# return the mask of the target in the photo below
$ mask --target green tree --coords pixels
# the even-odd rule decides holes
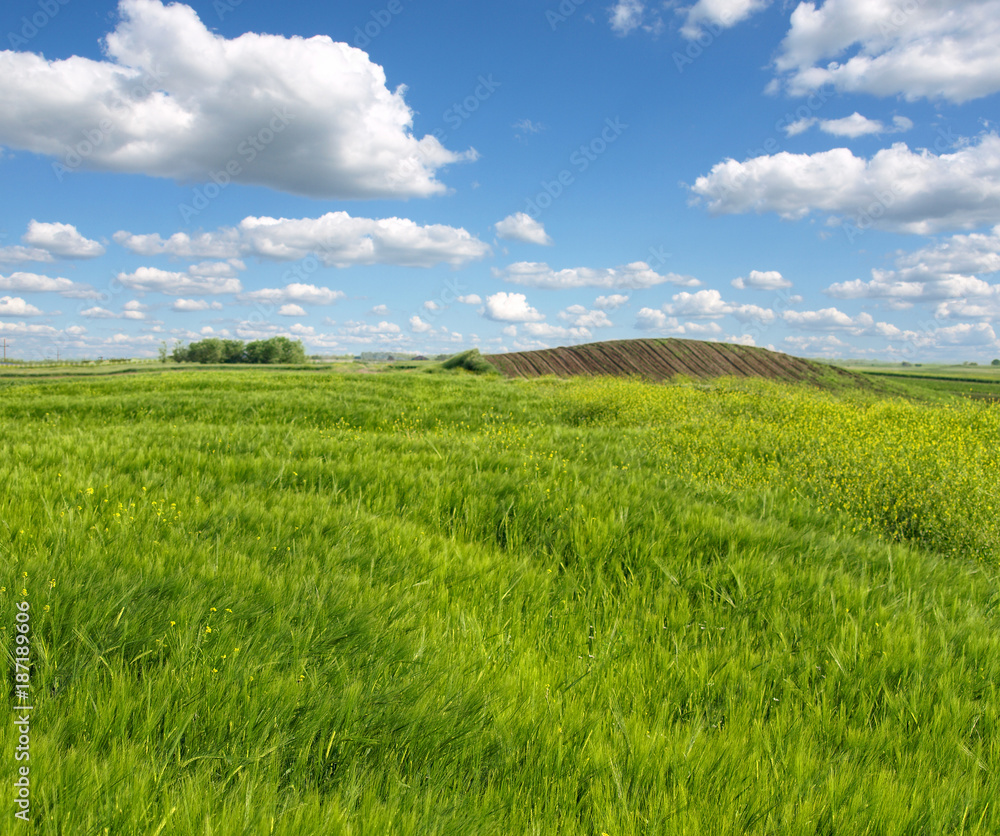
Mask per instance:
[[[996,366],[1000,366],[1000,359],[994,359],[991,364],[991,365]]]
[[[260,340],[247,343],[245,354],[247,363],[264,364],[275,363],[279,361],[280,353],[279,347],[271,340]]]
[[[190,359],[191,361],[205,364],[216,363],[221,363],[223,358],[223,340],[216,338],[209,338],[199,342],[193,343],[188,348]]]
[[[239,340],[224,340],[222,347],[222,362],[227,363],[240,363],[245,361],[245,347],[243,342]]]
[[[255,341],[248,344],[245,351],[246,362],[263,364],[284,363],[306,363],[305,351],[301,341],[293,340],[283,336],[277,336],[266,340]]]
[[[303,344],[297,340],[293,341],[286,337],[280,336],[273,338],[279,346],[279,362],[284,363],[291,364],[306,363],[306,357]]]

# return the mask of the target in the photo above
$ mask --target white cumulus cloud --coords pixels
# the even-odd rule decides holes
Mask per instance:
[[[4,296],[0,298],[0,317],[13,316],[37,316],[43,313],[40,309],[19,297]]]
[[[8,291],[25,293],[44,292],[54,292],[68,298],[91,299],[98,298],[101,294],[88,285],[74,282],[62,277],[51,277],[33,273],[15,272],[8,276],[0,275],[0,291]]]
[[[716,34],[719,29],[729,28],[741,22],[769,5],[770,0],[699,0],[685,12],[685,21],[681,29],[681,34],[688,39],[696,39],[708,29]]]
[[[191,7],[178,2],[164,6],[159,0],[120,0],[118,26],[104,38],[104,61],[77,56],[53,60],[28,52],[0,51],[0,113],[0,144],[54,157],[68,171],[76,167],[150,175],[184,181],[203,181],[230,165],[238,182],[321,198],[394,198],[440,194],[446,190],[435,174],[444,165],[477,157],[474,151],[458,153],[445,149],[436,137],[412,135],[413,113],[405,101],[405,85],[389,91],[384,70],[363,51],[320,34],[309,38],[246,33],[230,40],[209,30]],[[89,132],[99,135],[85,153],[67,156],[67,149],[76,147]]]
[[[907,4],[892,0],[827,0],[823,2],[800,2],[791,15],[791,26],[781,45],[776,64],[780,80],[792,94],[803,94],[829,84],[842,92],[867,93],[879,96],[901,96],[908,100],[942,98],[958,103],[1000,92],[1000,51],[995,47],[1000,40],[1000,0],[916,0]]]
[[[105,253],[105,247],[98,242],[88,239],[81,235],[74,225],[59,223],[44,223],[31,219],[27,231],[22,237],[22,243],[28,246],[17,245],[0,248],[0,262],[53,262],[56,258],[71,259],[85,259],[97,257]]]
[[[22,240],[25,244],[46,251],[56,257],[68,259],[86,259],[102,256],[106,249],[99,242],[85,238],[73,225],[61,223],[43,223],[32,219]]]
[[[548,338],[569,339],[578,340],[591,338],[592,334],[590,330],[584,327],[564,327],[542,322],[527,322],[522,325],[523,332],[533,337]]]
[[[299,302],[320,305],[331,305],[344,298],[344,292],[310,284],[296,283],[291,283],[281,288],[266,288],[239,294],[237,300],[243,302],[263,302],[277,304],[288,302]]]
[[[191,237],[184,233],[177,233],[164,240],[159,234],[137,235],[124,231],[116,232],[113,237],[116,242],[137,254],[221,258],[252,256],[278,261],[302,260],[312,256],[327,266],[344,267],[362,264],[387,264],[418,267],[429,267],[444,263],[457,267],[490,254],[490,247],[464,229],[441,225],[419,225],[408,219],[394,217],[378,219],[355,217],[341,210],[313,218],[293,219],[249,216],[243,219],[237,228],[225,228]]]
[[[496,223],[495,228],[499,237],[503,239],[514,240],[542,245],[550,245],[554,242],[545,231],[543,224],[536,220],[526,213],[522,212],[517,212]]]
[[[169,295],[203,295],[233,293],[238,293],[243,289],[239,279],[232,276],[232,267],[224,262],[193,265],[185,272],[167,271],[150,267],[141,267],[130,273],[120,272],[117,277],[121,284],[131,289],[144,292],[157,292]]]
[[[628,296],[621,294],[611,294],[596,297],[594,304],[596,308],[604,310],[615,310],[626,304],[629,300]]]
[[[528,303],[525,294],[501,292],[486,297],[484,315],[488,319],[497,321],[521,323],[535,322],[542,321],[545,317]]]
[[[175,312],[197,312],[211,309],[220,310],[224,307],[218,302],[209,303],[206,299],[185,299],[181,298],[176,300],[171,307]]]
[[[742,163],[732,159],[716,164],[708,175],[698,177],[691,191],[715,214],[774,212],[786,219],[799,219],[814,211],[828,212],[834,223],[846,222],[862,229],[870,226],[925,235],[946,229],[971,228],[994,222],[1000,213],[1000,136],[992,132],[952,153],[937,155],[928,151],[911,151],[903,142],[878,152],[869,160],[854,155],[849,149],[839,148],[813,154],[781,153],[749,159]]]
[[[611,327],[613,324],[604,310],[589,310],[581,305],[573,305],[558,313],[558,317],[562,320],[580,328],[594,328]]]
[[[752,270],[746,278],[738,277],[731,282],[732,286],[738,289],[774,290],[792,287],[792,282],[783,277],[779,271],[762,271]]]
[[[824,292],[833,297],[849,299],[863,298],[882,299],[905,303],[953,301],[957,303],[972,298],[1000,297],[1000,286],[990,283],[981,277],[1000,272],[1000,224],[987,233],[958,234],[911,252],[897,254],[895,270],[873,268],[870,281],[854,280],[832,284]]]
[[[718,290],[711,289],[698,291],[694,293],[683,292],[673,295],[671,303],[664,306],[664,310],[672,316],[696,319],[709,318],[719,318],[730,314],[743,322],[752,320],[766,323],[774,320],[776,314],[772,310],[749,304],[739,305],[725,301]]]

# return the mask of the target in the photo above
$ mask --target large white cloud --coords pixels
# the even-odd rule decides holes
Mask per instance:
[[[693,293],[681,292],[672,296],[672,302],[663,306],[663,310],[674,317],[685,317],[694,319],[715,318],[731,315],[742,321],[772,322],[776,316],[773,310],[750,304],[740,305],[725,301],[718,290],[710,289]]]
[[[30,221],[28,229],[22,239],[25,244],[45,251],[57,257],[69,259],[86,259],[102,256],[106,250],[99,242],[85,238],[72,224],[39,222],[34,219]]]
[[[497,321],[521,323],[538,322],[544,319],[544,315],[528,304],[524,294],[501,292],[486,297],[484,312],[486,318]]]
[[[825,292],[836,298],[849,299],[868,298],[894,300],[904,303],[927,302],[974,297],[991,296],[995,291],[995,286],[973,276],[959,276],[939,277],[933,280],[923,280],[912,272],[873,269],[871,282],[858,279],[832,284]]]
[[[995,222],[1000,213],[1000,136],[993,132],[951,153],[936,155],[927,150],[913,152],[903,142],[878,152],[869,160],[854,155],[849,149],[839,148],[813,154],[781,153],[749,159],[742,163],[729,159],[714,166],[709,174],[698,177],[691,191],[715,214],[774,212],[787,219],[798,219],[815,210],[829,213],[835,222],[844,221],[858,230],[873,227],[923,234],[950,229],[971,228]]]
[[[986,320],[991,322],[1000,321],[1000,287],[997,292],[992,298],[971,300],[965,299],[941,301],[935,308],[934,317],[940,320]]]
[[[113,237],[116,242],[135,253],[145,255],[163,254],[181,257],[214,257],[254,256],[281,261],[301,260],[313,254],[327,266],[346,267],[359,264],[389,264],[405,266],[428,267],[443,263],[458,266],[489,255],[490,247],[464,229],[439,224],[419,225],[409,219],[393,217],[380,219],[354,217],[342,210],[313,218],[293,219],[249,216],[243,219],[237,228],[224,228],[192,237],[179,232],[164,240],[159,234],[135,235],[126,231],[116,232]]]
[[[242,285],[239,279],[232,275],[230,265],[224,262],[193,265],[184,272],[163,270],[150,267],[141,267],[130,273],[118,273],[117,280],[126,287],[143,292],[155,292],[171,295],[204,295],[234,293],[242,292]]]
[[[613,323],[603,309],[589,310],[585,306],[575,304],[558,313],[558,318],[578,328],[588,329],[593,328],[611,327]]]
[[[227,173],[242,183],[265,185],[283,191],[323,198],[424,197],[446,191],[435,175],[443,165],[476,157],[474,150],[461,154],[446,150],[433,135],[419,139],[412,134],[412,112],[404,100],[405,86],[389,91],[384,71],[362,51],[323,35],[307,38],[248,33],[229,40],[208,30],[191,7],[176,2],[166,6],[156,0],[120,0],[118,25],[104,40],[105,61],[76,56],[51,61],[33,53],[0,51],[0,113],[0,144],[56,157],[63,169],[83,168],[143,174],[185,181],[207,181],[211,173]]]
[[[22,298],[18,297],[4,296],[0,298],[0,317],[15,316],[34,316],[41,315],[43,312],[35,306],[28,303]]]
[[[55,337],[63,333],[53,326],[36,324],[29,324],[22,322],[4,322],[0,321],[0,333],[14,335]]]
[[[357,218],[341,211],[328,213],[318,218],[292,219],[261,217],[247,217],[240,224],[240,235],[248,253],[278,260],[297,260],[314,253],[327,265],[342,267],[358,264],[391,264],[426,267],[441,263],[460,265],[485,256],[490,252],[489,246],[463,229],[442,225],[419,225],[411,220],[395,217],[380,219]]]
[[[992,284],[980,277],[1000,272],[1000,224],[989,233],[959,234],[911,252],[899,254],[896,259],[896,270],[873,269],[871,281],[854,280],[832,284],[825,291],[828,295],[839,298],[868,298],[892,300],[905,303],[954,301],[1000,297],[1000,286]],[[963,306],[957,305],[952,310],[959,310]]]
[[[402,330],[398,324],[386,321],[382,321],[375,325],[353,321],[349,321],[340,328],[340,335],[353,337],[357,342],[397,341],[402,338]]]
[[[632,289],[649,287],[664,283],[670,283],[683,286],[697,286],[701,283],[692,277],[671,273],[660,275],[645,262],[636,262],[616,268],[599,269],[587,268],[568,268],[555,271],[547,263],[517,262],[504,269],[493,268],[492,272],[495,277],[511,283],[540,288],[556,289],[590,287],[598,287],[612,289]]]
[[[545,230],[543,224],[524,212],[518,212],[504,218],[495,224],[496,232],[501,239],[514,240],[542,245],[552,245],[552,240]]]
[[[781,318],[788,324],[803,330],[826,331],[842,331],[857,336],[878,336],[890,338],[899,337],[903,332],[895,325],[885,322],[876,322],[870,314],[863,312],[854,317],[836,308],[828,308],[815,311],[785,311]]]
[[[793,12],[789,29],[775,64],[780,77],[792,94],[802,94],[828,84],[846,92],[862,92],[882,96],[902,96],[910,100],[944,98],[958,103],[1000,92],[1000,0],[907,0],[827,0],[821,3],[801,2]]]
[[[238,229],[225,228],[212,232],[205,232],[192,236],[182,232],[175,233],[165,240],[158,233],[138,235],[125,231],[115,232],[112,237],[115,242],[136,254],[145,256],[164,255],[182,258],[209,258],[224,259],[238,256],[242,252]]]
[[[669,316],[662,310],[642,307],[637,314],[635,326],[638,330],[651,331],[656,331],[676,336],[683,336],[699,338],[716,336],[722,332],[722,328],[715,321],[703,322],[689,322],[681,323],[677,317]]]
[[[105,254],[105,248],[98,242],[86,238],[79,233],[75,226],[68,224],[39,222],[33,219],[29,224],[28,230],[22,237],[22,241],[26,246],[17,245],[0,248],[0,262],[53,262],[56,258],[75,259],[93,258]]]
[[[24,272],[15,272],[8,276],[0,275],[0,291],[8,291],[25,293],[54,292],[68,298],[92,299],[102,295],[88,285],[74,282],[62,277],[54,277]]]
[[[292,283],[280,288],[266,288],[241,294],[236,298],[242,302],[266,302],[275,304],[300,302],[319,305],[331,305],[346,297],[345,292],[310,284]]]
[[[532,337],[581,340],[592,338],[592,333],[587,327],[564,327],[542,322],[525,322],[522,327],[524,332]]]

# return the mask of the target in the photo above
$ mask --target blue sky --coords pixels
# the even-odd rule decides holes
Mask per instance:
[[[406,0],[268,3],[252,0],[164,4],[155,0],[7,0],[0,15],[0,325],[9,357],[154,357],[159,345],[219,336],[250,340],[281,334],[301,339],[310,353],[504,351],[633,337],[672,336],[756,344],[803,356],[987,362],[1000,354],[1000,139],[997,128],[1000,75],[1000,0],[825,0],[796,4],[753,0],[508,2],[503,4]]]

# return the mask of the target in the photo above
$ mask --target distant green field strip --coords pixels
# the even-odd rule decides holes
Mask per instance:
[[[976,377],[942,374],[938,374],[919,372],[899,372],[873,371],[862,369],[861,374],[884,377],[915,378],[926,380],[937,380],[951,382],[986,383],[1000,387],[1000,375],[992,375],[986,374]]]

